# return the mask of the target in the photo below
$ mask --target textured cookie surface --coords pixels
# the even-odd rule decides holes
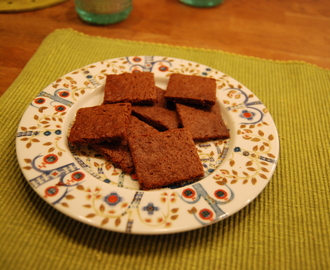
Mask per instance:
[[[153,133],[158,132],[157,130],[133,116],[131,116],[129,125],[126,133],[123,140],[119,142],[106,143],[96,144],[92,145],[93,149],[94,149],[103,155],[106,159],[110,161],[125,172],[131,174],[135,172],[134,166],[128,146],[127,138],[128,138],[134,135],[139,135]]]
[[[129,102],[133,104],[153,104],[156,99],[156,89],[154,77],[153,73],[147,72],[140,72],[138,73],[125,73],[117,75],[112,74],[107,76],[106,80],[104,96],[104,104],[123,102]]]
[[[216,110],[211,109],[207,110],[199,109],[181,104],[177,104],[176,108],[178,113],[181,124],[183,127],[189,129],[195,142],[199,142],[218,139],[225,139],[229,137],[229,132],[226,126],[223,121],[220,113],[220,109]]]
[[[87,144],[116,141],[123,138],[129,123],[132,107],[130,103],[119,103],[117,104],[100,105],[98,106],[81,108],[77,111],[74,123],[70,131],[68,141],[72,144]]]
[[[216,100],[216,80],[212,78],[191,75],[177,74],[175,73],[170,76],[165,95],[165,98],[169,101],[192,105],[211,106],[215,104]]]
[[[167,131],[146,135],[132,137],[128,139],[131,152],[140,187],[140,188],[146,190],[164,187],[173,184],[178,184],[195,180],[202,177],[204,174],[203,167],[198,155],[196,148],[189,131],[184,129],[172,129]]]

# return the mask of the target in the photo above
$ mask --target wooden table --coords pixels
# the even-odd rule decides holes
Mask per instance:
[[[75,12],[73,0],[70,0],[59,5],[34,11],[15,13],[0,13],[0,95],[2,95],[15,79],[35,52],[42,41],[49,33],[58,28],[71,28],[87,34],[113,38],[162,43],[227,51],[233,53],[270,59],[283,60],[300,60],[315,64],[324,68],[330,68],[330,6],[328,0],[266,0],[247,1],[243,0],[227,0],[221,5],[215,8],[196,8],[184,5],[177,0],[133,0],[134,4],[133,11],[127,20],[114,25],[102,26],[89,25],[81,21]]]

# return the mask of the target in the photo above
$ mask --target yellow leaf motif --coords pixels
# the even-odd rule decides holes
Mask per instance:
[[[253,161],[248,161],[246,164],[246,166],[251,166],[253,163]]]
[[[254,186],[257,182],[257,179],[256,178],[252,178],[251,181]]]
[[[197,213],[197,209],[194,207],[191,209],[187,211],[191,214],[193,214]]]
[[[265,172],[269,172],[269,170],[267,168],[261,167],[261,170]]]
[[[259,174],[260,177],[264,179],[267,179],[267,176],[263,174]]]
[[[109,219],[107,218],[106,218],[102,220],[101,225],[104,225],[108,223]]]
[[[46,143],[42,144],[45,146],[53,145],[52,144],[52,142],[48,142]]]
[[[82,190],[83,192],[84,188],[82,185],[78,185],[77,188],[78,190]]]
[[[121,219],[119,218],[118,217],[115,221],[115,226],[119,226],[121,222]]]
[[[227,183],[227,179],[225,178],[224,178],[220,181],[216,181],[217,184],[221,185],[225,185]]]
[[[273,154],[269,153],[267,155],[272,158],[276,158],[275,157]]]

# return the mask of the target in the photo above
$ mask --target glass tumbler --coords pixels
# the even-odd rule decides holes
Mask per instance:
[[[81,19],[89,23],[103,25],[116,23],[126,19],[132,11],[132,0],[75,0],[75,7],[76,11]]]
[[[180,0],[180,2],[181,2],[188,5],[198,7],[211,7],[216,6],[222,3],[225,0]]]

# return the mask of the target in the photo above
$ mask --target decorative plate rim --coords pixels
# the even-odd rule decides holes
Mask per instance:
[[[202,64],[183,59],[161,56],[129,56],[104,60],[80,68],[66,74],[56,80],[39,93],[24,113],[17,129],[16,146],[17,158],[21,169],[27,181],[39,196],[52,206],[67,216],[92,226],[112,231],[135,234],[165,234],[189,231],[213,224],[230,216],[242,209],[258,196],[267,185],[276,168],[279,152],[279,144],[278,135],[274,121],[262,102],[245,86],[222,72]],[[209,173],[201,180],[178,188],[143,191],[134,188],[134,179],[127,176],[110,163],[102,162],[91,158],[82,151],[75,155],[67,142],[67,131],[78,107],[101,104],[105,75],[126,72],[153,72],[157,85],[165,89],[169,74],[178,73],[211,77],[217,80],[217,96],[224,119],[230,130],[231,139],[198,146],[206,157],[205,167]],[[122,182],[132,183],[132,188],[126,186]],[[209,165],[215,160],[216,166]]]

